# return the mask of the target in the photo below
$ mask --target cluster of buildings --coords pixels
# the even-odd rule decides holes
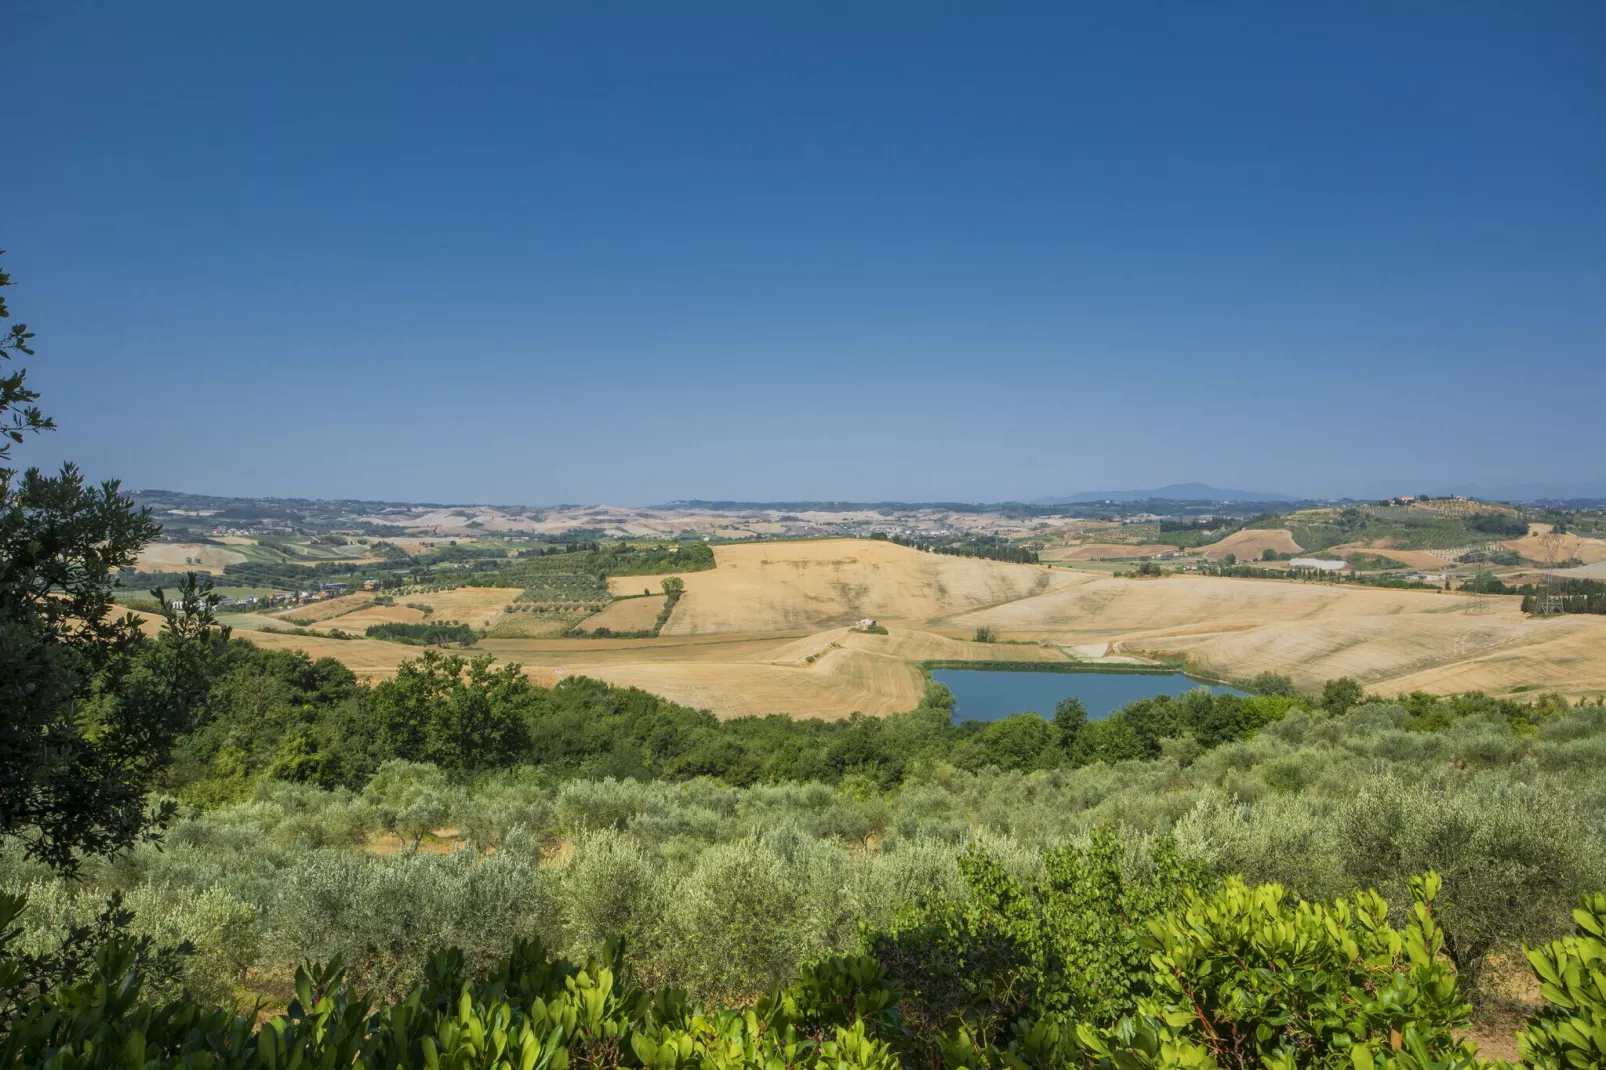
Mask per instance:
[[[1297,557],[1290,559],[1287,566],[1291,569],[1307,569],[1315,571],[1328,572],[1342,571],[1351,568],[1346,561],[1320,558],[1304,557]]]
[[[331,599],[347,593],[351,588],[351,584],[344,582],[319,583],[314,589],[240,598],[224,598],[218,604],[219,608],[248,610],[269,605],[304,604]],[[378,589],[379,581],[370,579],[360,583],[360,590],[370,591]],[[183,603],[174,601],[171,608],[180,609]]]

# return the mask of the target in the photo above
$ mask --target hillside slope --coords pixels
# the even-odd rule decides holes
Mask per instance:
[[[935,620],[1032,596],[1075,582],[1069,575],[1033,566],[926,553],[882,541],[836,539],[820,541],[721,546],[715,549],[716,569],[685,575],[686,592],[662,632],[667,636],[814,631],[847,624],[864,617],[909,621]]]

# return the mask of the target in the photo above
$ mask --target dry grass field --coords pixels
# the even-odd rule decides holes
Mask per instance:
[[[1204,548],[1204,557],[1216,562],[1230,552],[1240,561],[1259,560],[1267,548],[1279,553],[1298,553],[1303,549],[1287,529],[1251,529],[1236,532]]]
[[[244,562],[247,558],[243,553],[208,544],[150,543],[139,553],[136,566],[141,571],[161,571],[172,572],[195,571],[221,574],[227,565]]]
[[[1067,581],[1062,574],[1037,567],[917,552],[888,542],[841,539],[716,547],[714,570],[684,574],[686,592],[663,630],[665,636],[824,630],[866,617],[908,621],[933,620],[1046,592]]]
[[[630,576],[609,577],[607,585],[609,593],[617,597],[640,595],[644,593],[657,594],[662,592],[662,582],[665,576],[639,576]]]
[[[1387,557],[1411,568],[1431,570],[1435,569],[1442,570],[1448,561],[1444,553],[1437,553],[1427,550],[1406,550],[1391,548],[1378,548],[1367,542],[1351,542],[1335,545],[1329,548],[1330,553],[1344,555],[1354,552],[1373,553]]]
[[[424,613],[419,610],[398,602],[390,605],[368,605],[334,619],[329,622],[345,631],[364,632],[368,626],[386,623],[421,623],[426,619]]]
[[[355,593],[304,605],[292,606],[266,615],[276,618],[292,617],[301,620],[321,622],[344,616],[371,604],[374,596],[364,593]]]
[[[583,631],[592,632],[604,626],[614,632],[650,630],[662,610],[666,596],[661,595],[630,598],[612,603],[598,613],[586,618],[579,626]]]
[[[1102,643],[1107,654],[1185,655],[1202,668],[1231,678],[1266,671],[1285,673],[1304,686],[1338,676],[1351,675],[1379,692],[1392,692],[1419,687],[1439,691],[1552,687],[1574,694],[1606,690],[1606,618],[1566,617],[1566,628],[1522,616],[1516,597],[1492,598],[1482,607],[1463,594],[1178,575],[1156,580],[1130,580],[1083,575],[1078,587],[955,618],[961,628],[987,623],[1004,636],[1018,635],[1086,649]]]
[[[915,552],[886,542],[845,539],[718,546],[715,570],[685,574],[686,593],[656,639],[492,638],[475,649],[524,666],[533,679],[549,681],[577,673],[644,689],[727,716],[784,712],[827,717],[895,712],[915,706],[924,685],[916,664],[923,660],[1136,660],[1183,656],[1199,667],[1231,678],[1280,671],[1304,686],[1349,674],[1376,692],[1484,690],[1504,694],[1554,688],[1573,695],[1606,693],[1606,618],[1577,616],[1534,621],[1521,615],[1515,598],[1472,599],[1458,594],[1341,585],[1177,575],[1145,580]],[[418,649],[370,640],[339,641],[255,633],[253,641],[339,657],[366,678],[386,676]],[[513,591],[464,588],[399,599],[429,603],[434,616],[491,628],[519,616],[503,611]],[[587,622],[626,631],[625,612],[640,613],[649,627],[661,598],[622,601]],[[381,613],[414,612],[400,606],[363,608],[330,620],[331,625],[358,632]],[[885,636],[853,631],[853,621],[874,616],[890,630]],[[981,644],[970,640],[977,625],[991,626],[1004,642]],[[657,577],[623,577],[619,590],[655,586]]]
[[[1547,537],[1549,525],[1534,524],[1529,535],[1521,539],[1506,541],[1502,545],[1517,552],[1527,559],[1542,562],[1549,562],[1553,552],[1558,562],[1576,559],[1586,564],[1591,564],[1606,561],[1606,540],[1580,537],[1569,533],[1558,536],[1553,541]]]
[[[1172,544],[1157,543],[1143,544],[1085,543],[1077,545],[1049,550],[1040,555],[1043,561],[1086,561],[1128,559],[1152,556],[1161,553],[1174,551],[1176,547]]]
[[[425,620],[456,621],[477,629],[493,627],[505,614],[505,607],[514,601],[519,592],[513,588],[462,587],[451,590],[430,592],[396,597],[398,603],[415,603],[429,605],[433,611]]]

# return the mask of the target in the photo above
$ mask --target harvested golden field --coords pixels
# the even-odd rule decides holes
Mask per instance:
[[[1516,597],[1490,598],[1482,611],[1470,596],[1432,591],[1391,590],[1344,585],[1174,575],[1154,581],[1085,575],[1078,587],[955,618],[962,629],[988,623],[1004,636],[1040,638],[1085,652],[1152,656],[1185,655],[1201,668],[1234,678],[1269,671],[1285,673],[1304,686],[1347,674],[1382,692],[1436,680],[1435,690],[1508,690],[1519,687],[1557,688],[1569,693],[1593,693],[1606,672],[1606,619],[1571,625],[1597,637],[1596,649],[1582,655],[1594,667],[1582,669],[1571,637],[1564,652],[1549,647],[1562,633],[1523,616]],[[1508,652],[1494,663],[1488,656],[1497,651]]]
[[[1577,616],[1534,621],[1522,616],[1515,598],[1474,599],[1457,594],[1330,584],[1173,575],[1158,579],[1117,578],[1104,572],[1048,568],[928,554],[869,539],[718,546],[715,570],[683,574],[688,588],[660,637],[651,639],[502,638],[484,639],[475,651],[524,665],[532,678],[548,680],[579,674],[641,688],[727,716],[776,712],[839,718],[855,711],[878,714],[912,708],[922,692],[922,660],[1136,660],[1178,656],[1229,678],[1279,671],[1308,686],[1339,675],[1353,675],[1373,691],[1483,689],[1499,694],[1551,687],[1572,695],[1606,693],[1606,618]],[[385,676],[419,648],[361,640],[349,642],[252,635],[266,644],[303,647],[347,660],[366,677]],[[510,590],[466,588],[404,598],[432,604],[435,619],[501,620]],[[849,625],[868,615],[889,628],[885,636],[856,632]],[[381,607],[369,607],[330,622],[350,631]],[[1006,641],[980,645],[969,638],[984,623]],[[660,598],[617,603],[653,616]],[[621,577],[638,590],[658,578]]]
[[[207,544],[165,543],[150,543],[142,550],[137,559],[136,568],[142,571],[182,572],[187,571],[222,573],[227,565],[244,562],[248,558],[241,552]]]
[[[607,587],[610,594],[619,597],[644,594],[662,594],[662,582],[670,575],[683,575],[679,573],[667,573],[662,575],[608,577]]]
[[[1087,543],[1048,551],[1041,555],[1043,560],[1074,561],[1114,560],[1147,557],[1176,550],[1175,545],[1162,543],[1134,544],[1102,543]]]
[[[916,667],[900,659],[880,657],[838,648],[802,668],[749,661],[642,661],[566,669],[563,675],[578,674],[592,676],[620,686],[636,686],[693,707],[711,709],[724,717],[778,713],[838,719],[852,713],[885,714],[914,708],[923,692],[923,682]]]
[[[416,623],[428,620],[455,620],[478,629],[490,628],[507,616],[505,608],[517,594],[516,590],[505,588],[465,588],[401,596],[392,605],[375,605],[372,593],[358,593],[281,610],[265,615],[266,622],[283,622],[289,619],[312,621],[319,629],[336,628],[349,632],[361,632],[371,625],[383,623]],[[429,614],[415,607],[425,605],[431,608]],[[245,620],[260,619],[251,614]]]
[[[344,630],[362,632],[369,626],[385,623],[422,623],[426,616],[421,611],[398,602],[390,605],[369,605],[334,619],[329,623]]]
[[[1549,561],[1553,554],[1556,561],[1561,562],[1575,559],[1587,564],[1606,561],[1606,540],[1580,537],[1570,533],[1547,539],[1548,525],[1534,524],[1533,528],[1547,530],[1538,534],[1532,532],[1524,538],[1502,542],[1501,545],[1515,551],[1528,559],[1544,563]]]
[[[1287,529],[1248,529],[1231,534],[1217,542],[1203,548],[1204,557],[1216,562],[1229,553],[1234,554],[1239,561],[1259,560],[1267,549],[1280,553],[1298,553],[1303,549]]]
[[[424,619],[444,621],[457,621],[477,629],[493,627],[505,614],[505,607],[513,602],[520,591],[512,588],[474,587],[461,587],[456,589],[401,596],[397,598],[398,603],[411,603],[428,605],[433,609]]]
[[[629,598],[614,602],[598,613],[587,618],[578,626],[583,630],[589,632],[605,627],[614,632],[651,630],[666,600],[666,596],[661,595]]]
[[[302,636],[273,632],[236,630],[235,635],[266,649],[290,649],[303,651],[311,658],[334,657],[351,669],[358,677],[371,680],[392,677],[402,662],[416,658],[422,653],[421,648],[377,640],[362,639],[340,640],[311,636]]]
[[[560,612],[518,612],[506,613],[496,621],[489,635],[501,639],[555,638],[561,636],[582,619],[582,614]]]
[[[1064,661],[1067,655],[1054,647],[981,644],[948,638],[919,630],[895,628],[885,637],[836,628],[801,637],[748,634],[648,639],[484,640],[479,646],[505,660],[523,664],[529,672],[549,671],[557,676],[586,675],[622,686],[636,686],[689,705],[711,709],[723,717],[781,712],[835,719],[857,712],[883,714],[913,708],[925,686],[916,664],[923,659],[980,660],[994,659]]]
[[[662,632],[667,636],[768,632],[811,632],[848,624],[865,617],[893,620],[932,620],[1041,593],[1067,581],[1059,574],[1039,567],[925,553],[881,541],[837,539],[805,542],[720,546],[715,549],[716,569],[685,574],[686,592]]]
[[[1390,679],[1376,690],[1402,692],[1418,689],[1438,693],[1478,688],[1498,693],[1553,687],[1568,694],[1606,694],[1606,661],[1601,654],[1606,647],[1606,617],[1578,614],[1525,621],[1530,626],[1509,641],[1477,653],[1465,661],[1434,665]]]
[[[804,664],[811,655],[816,658],[832,649],[842,648],[915,662],[927,660],[953,660],[1066,661],[1068,656],[1054,644],[991,644],[950,637],[928,631],[895,626],[885,635],[865,633],[849,628],[834,629],[807,636],[765,653],[764,660],[777,664]]]
[[[428,551],[438,545],[443,546],[456,541],[451,537],[390,537],[379,540],[396,546],[407,553],[416,555]]]
[[[322,601],[288,607],[282,610],[278,610],[266,615],[275,618],[285,618],[289,617],[317,622],[322,622],[348,614],[372,603],[374,595],[365,593],[355,593]]]

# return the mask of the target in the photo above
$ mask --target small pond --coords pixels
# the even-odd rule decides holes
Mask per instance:
[[[994,721],[1022,712],[1034,712],[1052,721],[1056,704],[1063,698],[1074,696],[1083,702],[1091,719],[1102,719],[1129,702],[1162,694],[1177,696],[1205,685],[1181,673],[1014,671],[958,669],[934,669],[931,678],[947,686],[958,700],[953,717],[955,723],[965,720]],[[1243,694],[1229,687],[1211,686],[1212,693]]]

